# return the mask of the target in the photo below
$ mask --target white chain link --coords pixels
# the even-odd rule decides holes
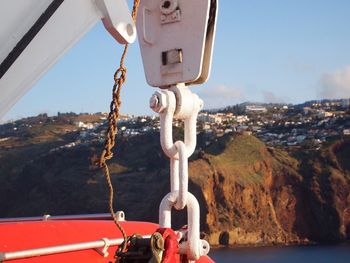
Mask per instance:
[[[171,211],[172,207],[178,210],[183,210],[187,205],[188,225],[187,241],[180,244],[180,253],[187,254],[188,260],[196,260],[202,255],[206,255],[209,251],[209,244],[204,240],[200,240],[200,213],[199,204],[195,196],[188,192],[188,159],[194,151],[196,146],[196,122],[198,114],[203,105],[202,101],[197,95],[193,93],[183,84],[179,84],[167,90],[158,91],[150,98],[150,107],[160,115],[160,139],[162,148],[165,153],[170,159],[170,172],[171,192],[164,197],[160,205],[159,218],[160,227],[171,228]],[[174,117],[184,121],[184,141],[179,141],[173,142],[173,134],[172,125]]]

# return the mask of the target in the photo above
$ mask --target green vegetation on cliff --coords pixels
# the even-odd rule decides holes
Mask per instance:
[[[190,163],[190,190],[198,199],[201,205],[201,226],[212,244],[256,244],[322,242],[341,241],[350,237],[350,166],[347,160],[350,155],[350,141],[338,141],[317,151],[296,151],[289,153],[280,149],[268,148],[254,136],[237,134],[227,134],[206,147],[198,150]],[[93,157],[99,154],[101,147],[101,141],[79,141],[83,131],[78,131],[73,123],[79,120],[78,116],[70,116],[62,115],[60,120],[53,121],[48,116],[41,116],[40,122],[26,120],[21,124],[28,125],[28,131],[22,130],[25,136],[14,130],[9,137],[0,142],[0,214],[4,217],[41,215],[45,213],[54,214],[71,214],[108,212],[108,198],[106,184],[102,172],[93,165]],[[124,210],[128,220],[158,220],[158,207],[162,198],[169,190],[168,160],[164,156],[159,144],[159,133],[150,132],[145,135],[119,138],[115,157],[111,162],[112,180],[116,188],[115,205],[117,209]],[[174,225],[179,226],[186,223],[185,214],[175,212]]]

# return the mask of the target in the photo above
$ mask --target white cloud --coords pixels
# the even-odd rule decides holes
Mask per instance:
[[[263,100],[266,103],[283,103],[284,101],[283,99],[277,96],[272,92],[270,91],[262,90]]]
[[[245,98],[245,97],[241,90],[237,88],[231,87],[229,87],[225,85],[220,85],[218,86],[210,86],[212,87],[205,88],[199,92],[199,96],[204,100],[204,107],[205,109],[216,108],[220,108],[242,102]]]
[[[317,73],[319,69],[319,65],[311,63],[310,63],[299,57],[289,56],[286,63],[286,66],[288,70],[293,70],[291,71],[295,74],[301,75],[300,74],[306,75],[313,74]]]
[[[331,73],[327,73],[322,75],[318,85],[317,96],[320,98],[334,99],[339,98],[349,98],[350,96],[350,66],[348,66],[344,68]]]

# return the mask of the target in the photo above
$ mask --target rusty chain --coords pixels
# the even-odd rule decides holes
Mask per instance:
[[[113,201],[114,191],[107,162],[109,160],[114,156],[112,150],[116,143],[116,136],[118,132],[117,124],[119,117],[119,112],[121,104],[120,93],[123,85],[126,80],[126,74],[127,70],[124,64],[124,62],[128,49],[129,45],[125,44],[123,52],[120,60],[120,64],[114,75],[114,83],[112,91],[112,100],[110,104],[110,111],[108,117],[108,128],[106,132],[106,136],[103,149],[99,161],[99,167],[103,169],[108,186],[109,190],[109,209],[114,222],[122,234],[124,240],[123,245],[122,251],[125,251],[127,244],[127,235],[121,224],[118,222],[113,206]],[[134,0],[132,15],[133,21],[136,22],[137,13],[140,1],[141,0]]]

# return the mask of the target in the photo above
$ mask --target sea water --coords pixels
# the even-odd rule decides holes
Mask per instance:
[[[350,263],[350,244],[343,244],[341,245],[329,245],[307,246],[272,247],[242,248],[229,248],[211,249],[209,255],[215,262],[220,263],[287,263]]]

